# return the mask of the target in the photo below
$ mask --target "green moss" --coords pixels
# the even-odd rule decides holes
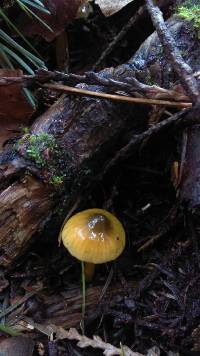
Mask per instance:
[[[49,183],[55,186],[59,186],[63,184],[63,176],[57,176],[55,175],[51,177],[49,181]]]
[[[48,155],[50,155],[58,149],[55,139],[53,136],[46,133],[41,133],[37,135],[33,134],[29,136],[27,140],[28,142],[28,146],[26,152],[28,157],[32,159],[38,167],[42,168],[48,165]]]
[[[23,137],[19,140],[15,146],[15,148],[18,152],[22,153],[24,157],[32,161],[36,167],[40,169],[41,174],[48,183],[54,186],[60,190],[64,184],[65,179],[65,172],[63,172],[63,161],[65,162],[68,158],[67,154],[59,145],[56,140],[54,136],[44,132],[37,134],[31,134],[26,131]]]
[[[22,130],[22,134],[25,135],[25,134],[29,134],[30,130],[30,128],[28,127],[23,127]]]
[[[189,0],[183,3],[183,5],[179,6],[177,10],[177,15],[182,18],[192,22],[195,29],[196,27],[198,34],[198,38],[200,38],[200,4],[198,4],[199,0],[198,2]]]

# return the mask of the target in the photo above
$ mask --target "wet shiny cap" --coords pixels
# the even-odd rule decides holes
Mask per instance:
[[[65,224],[61,233],[61,237],[64,245],[73,256],[82,261],[96,264],[103,263],[116,259],[122,252],[125,246],[125,232],[123,227],[119,220],[114,215],[103,209],[89,209],[78,213],[71,217]]]

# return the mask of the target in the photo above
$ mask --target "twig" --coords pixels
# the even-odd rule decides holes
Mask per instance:
[[[143,6],[141,6],[138,10],[129,20],[123,27],[121,30],[113,40],[102,54],[93,67],[92,70],[96,70],[98,67],[102,62],[110,53],[114,48],[119,41],[123,38],[128,31],[138,20],[144,13],[145,11],[145,7]]]
[[[109,89],[109,93],[120,94],[116,92],[123,91],[124,95],[129,95],[132,97],[139,97],[144,96],[149,99],[153,99],[166,100],[174,102],[174,97],[176,100],[176,102],[190,102],[188,96],[183,93],[176,90],[176,88],[168,89],[163,88],[157,85],[148,85],[140,82],[135,78],[133,69],[133,76],[130,76],[130,71],[128,70],[129,75],[123,75],[121,79],[121,75],[114,71],[113,73],[112,70],[106,74],[101,72],[97,73],[91,71],[87,72],[83,75],[77,75],[71,73],[67,74],[60,72],[55,71],[53,72],[41,69],[37,71],[36,75],[24,75],[20,77],[0,77],[0,86],[15,85],[13,84],[29,87],[33,85],[40,85],[48,82],[51,80],[56,81],[60,81],[71,86],[75,86],[76,84],[83,83],[89,85],[96,85],[101,86],[101,90],[104,90],[105,87]],[[199,73],[196,73],[196,77],[199,81],[200,79]]]
[[[147,8],[157,32],[164,49],[166,52],[167,58],[169,58],[172,66],[174,70],[178,75],[181,81],[193,103],[200,102],[200,97],[197,83],[194,77],[193,72],[191,68],[183,59],[170,32],[167,27],[164,21],[162,13],[158,7],[154,5],[153,0],[146,0]]]
[[[60,229],[60,231],[58,239],[58,243],[59,247],[61,245],[62,237],[62,231],[67,221],[74,212],[78,207],[81,201],[81,197],[80,194],[71,208],[68,212],[68,213],[64,220]]]
[[[137,250],[137,252],[142,252],[146,249],[148,248],[164,235],[165,235],[173,228],[178,224],[180,219],[179,218],[177,215],[177,205],[176,205],[172,207],[167,215],[163,220],[161,223],[161,225],[158,232],[152,236],[149,236],[145,243],[142,244]]]
[[[50,80],[57,81],[62,81],[64,84],[73,85],[73,86],[77,84],[82,83],[89,85],[96,85],[104,87],[108,87],[110,92],[123,91],[127,93],[132,95],[135,93],[145,95],[149,98],[165,99],[170,100],[176,98],[176,101],[190,101],[188,97],[183,93],[178,92],[173,89],[166,89],[161,87],[157,85],[148,85],[140,82],[135,78],[133,69],[133,76],[126,76],[124,75],[121,79],[120,75],[115,72],[110,71],[108,75],[101,72],[97,73],[91,71],[87,72],[83,75],[77,75],[72,73],[66,74],[61,72],[55,71],[49,71],[42,69],[37,71],[35,75],[25,75],[18,77],[0,77],[0,86],[4,86],[16,84],[21,85],[28,87],[32,85],[41,83],[43,84],[49,82]],[[199,73],[196,73],[196,77],[199,81],[200,79]]]
[[[99,297],[99,301],[98,299],[99,303],[103,298],[106,293],[109,286],[111,282],[113,277],[114,271],[113,267],[112,267],[109,272],[109,274],[107,278],[106,282],[103,288],[102,289],[101,293]]]
[[[75,94],[86,96],[94,97],[116,101],[125,102],[136,104],[153,105],[158,105],[170,107],[183,108],[191,108],[193,103],[189,102],[177,102],[173,101],[161,100],[142,98],[135,98],[133,97],[114,94],[111,94],[82,89],[72,87],[63,85],[48,84],[44,84],[43,87],[49,89],[61,92],[65,92]]]
[[[174,123],[184,115],[190,111],[188,109],[184,109],[177,113],[157,124],[153,126],[139,135],[132,138],[128,143],[128,144],[121,148],[117,153],[112,159],[112,160],[108,162],[104,169],[104,173],[106,172],[118,162],[128,155],[128,153],[132,151],[133,147],[134,147],[140,143],[145,139],[156,133],[162,129],[167,127],[171,124]]]
[[[16,309],[24,303],[30,298],[36,294],[37,292],[41,291],[41,288],[35,291],[31,292],[28,293],[17,302],[9,307],[4,311],[0,313],[0,319],[14,311]]]

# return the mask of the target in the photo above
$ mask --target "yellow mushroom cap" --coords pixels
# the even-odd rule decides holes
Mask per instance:
[[[102,209],[89,209],[78,213],[71,217],[64,226],[61,235],[62,240],[64,245],[73,256],[82,261],[96,264],[103,263],[116,259],[122,252],[125,246],[125,232],[123,227],[119,220],[114,215],[107,211]]]

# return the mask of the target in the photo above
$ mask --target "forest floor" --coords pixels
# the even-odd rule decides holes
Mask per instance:
[[[95,335],[117,348],[121,348],[121,355],[130,355],[122,346],[127,345],[135,354],[153,356],[200,355],[200,303],[199,292],[200,288],[199,259],[198,249],[193,231],[189,228],[184,206],[178,207],[175,179],[176,173],[176,159],[180,142],[180,135],[173,126],[149,138],[127,158],[115,165],[99,180],[94,182],[78,203],[75,212],[94,207],[103,208],[115,213],[122,223],[126,232],[126,248],[122,255],[115,262],[97,266],[94,279],[86,285],[85,325],[84,333],[90,339]],[[80,322],[82,317],[81,264],[67,253],[63,246],[58,246],[59,225],[47,223],[43,231],[38,233],[33,243],[8,272],[2,268],[0,279],[0,299],[2,307],[0,315],[1,321],[22,335],[30,336],[28,347],[21,341],[19,355],[65,355],[102,355],[103,351],[98,349],[99,345],[82,339],[84,348],[77,346],[77,334],[72,341],[64,332],[70,328],[77,328],[81,340]],[[82,75],[85,71],[90,71],[104,50],[129,19],[131,14],[138,8],[140,1],[136,0],[111,17],[104,17],[97,6],[93,6],[93,10],[89,17],[79,19],[68,26],[68,70],[73,73]],[[98,67],[98,70],[126,62],[144,41],[154,30],[150,18],[145,18],[145,27],[141,18],[113,48]],[[55,53],[55,44],[40,41],[38,46],[42,56],[46,58],[49,70],[63,70],[57,66],[59,61]],[[48,90],[44,89],[37,93],[40,102],[35,118],[57,100],[58,95]],[[12,340],[2,333],[0,340],[3,346],[5,341]],[[0,356],[12,355],[2,349],[0,344]],[[14,341],[13,350],[20,346]],[[164,11],[167,18],[170,8]]]

